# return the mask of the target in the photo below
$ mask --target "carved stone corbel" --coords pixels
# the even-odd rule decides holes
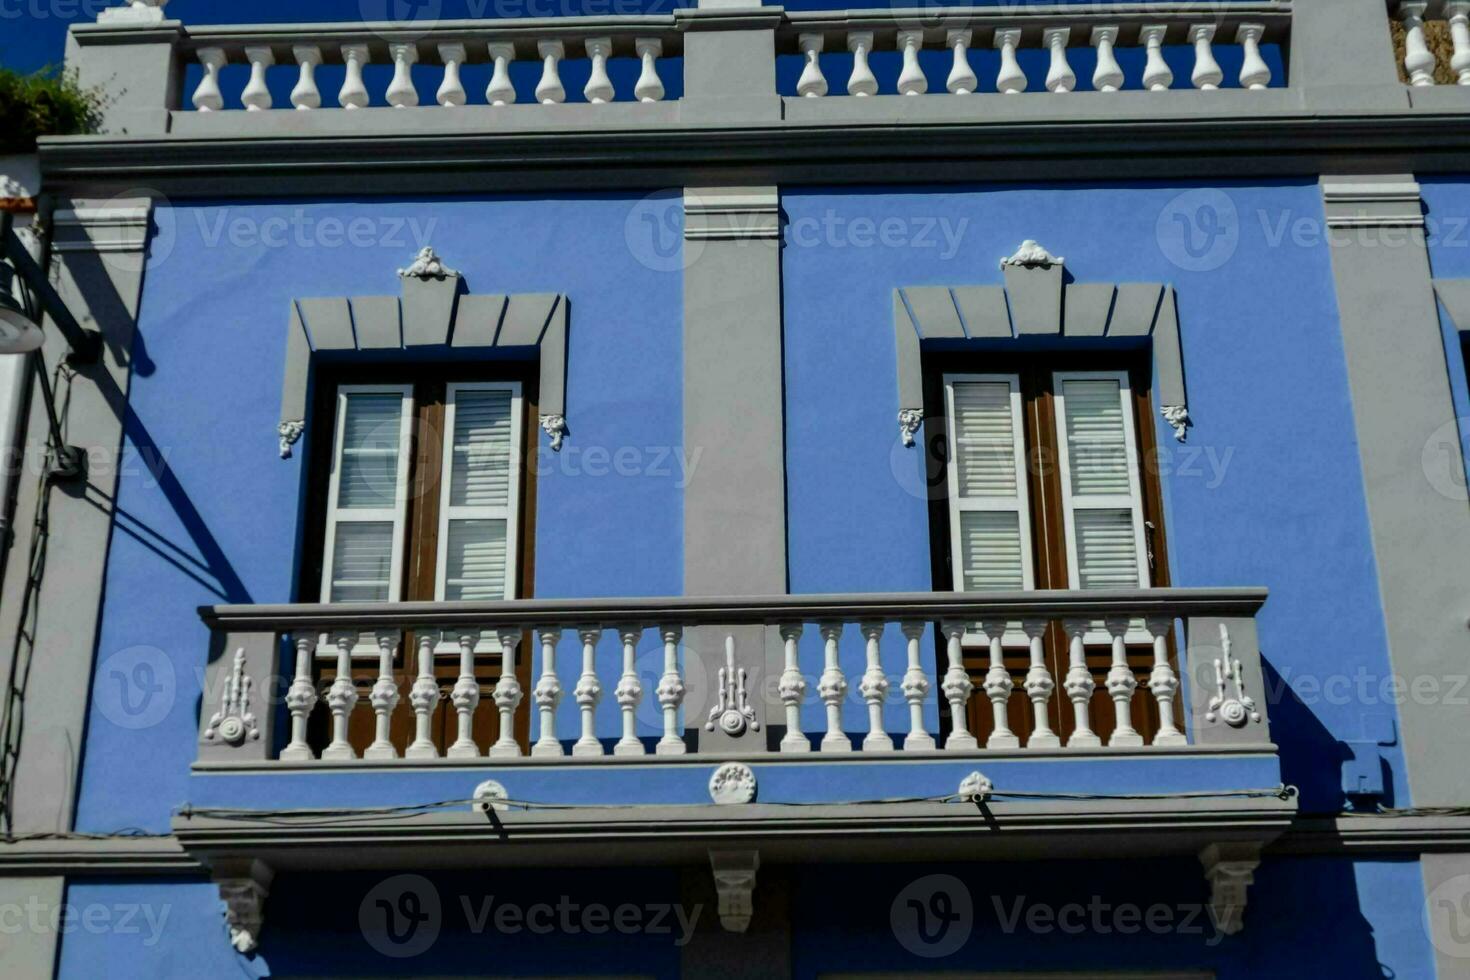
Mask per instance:
[[[1235,935],[1243,929],[1243,918],[1246,905],[1248,888],[1253,882],[1253,874],[1260,862],[1260,845],[1255,843],[1210,844],[1200,852],[1199,859],[1203,865],[1206,879],[1210,886],[1209,910],[1216,928],[1224,935]]]
[[[709,852],[718,899],[717,908],[722,924],[726,931],[743,933],[748,929],[753,913],[753,893],[759,861],[759,851],[711,851]]]
[[[560,452],[564,438],[567,433],[568,429],[565,417],[560,414],[549,414],[540,416],[540,423],[542,428],[550,438],[551,449],[555,452]]]
[[[212,875],[224,904],[224,913],[231,943],[238,952],[248,955],[257,949],[264,919],[264,906],[274,874],[270,867],[258,859],[227,859],[214,862]]]
[[[915,437],[923,421],[924,416],[922,410],[914,409],[903,409],[898,414],[898,419],[902,442],[905,447],[911,447],[915,445]]]

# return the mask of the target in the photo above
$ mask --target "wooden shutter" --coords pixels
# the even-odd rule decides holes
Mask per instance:
[[[493,600],[513,598],[516,593],[516,564],[519,511],[519,445],[522,407],[520,385],[515,383],[451,383],[446,391],[442,485],[440,502],[436,588],[436,600]]]
[[[948,471],[952,558],[955,588],[960,591],[1024,590],[1034,588],[1024,443],[1023,412],[1019,375],[945,375],[945,390],[950,460]]]

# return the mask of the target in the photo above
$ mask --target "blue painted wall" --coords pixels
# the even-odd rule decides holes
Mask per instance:
[[[1205,189],[1182,186],[975,187],[896,191],[882,187],[790,190],[783,198],[788,223],[784,268],[789,574],[793,593],[931,590],[928,514],[919,451],[900,446],[891,293],[897,286],[1001,284],[998,261],[1030,237],[1062,257],[1077,282],[1169,282],[1176,286],[1192,428],[1184,445],[1157,419],[1172,581],[1179,586],[1267,586],[1272,593],[1259,621],[1274,739],[1281,745],[1285,779],[1301,787],[1306,811],[1339,809],[1340,741],[1395,721],[1397,707],[1381,688],[1390,673],[1327,247],[1291,233],[1294,221],[1323,222],[1318,185],[1304,181]],[[862,640],[850,630],[841,655],[850,680],[863,673]],[[889,676],[903,673],[903,638],[888,636],[882,654]],[[1399,754],[1387,748],[1395,805],[1409,803]],[[864,706],[853,696],[844,715],[849,731],[866,729]],[[802,654],[809,673],[820,671],[820,639],[808,636]],[[905,730],[901,701],[884,716],[889,730]],[[820,704],[809,706],[808,725],[820,731]]]
[[[194,609],[214,602],[290,602],[300,564],[298,515],[307,445],[286,462],[277,458],[276,439],[289,303],[299,297],[397,294],[399,268],[426,242],[463,274],[471,292],[565,292],[571,303],[566,406],[572,433],[562,454],[539,454],[536,595],[546,597],[677,594],[682,584],[682,474],[674,454],[682,444],[680,229],[676,194],[630,197],[247,204],[203,203],[161,208],[144,288],[125,429],[126,444],[110,552],[77,823],[79,830],[166,829],[170,809],[186,801],[185,779],[195,753],[198,702],[209,638]],[[600,724],[615,734],[617,704],[608,697]],[[633,449],[638,464],[618,467],[616,453]],[[609,674],[619,651],[605,647]],[[566,731],[577,709],[568,697]]]

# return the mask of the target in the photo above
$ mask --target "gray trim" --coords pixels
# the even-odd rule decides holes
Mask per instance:
[[[47,875],[110,876],[195,874],[205,870],[196,859],[185,853],[177,838],[171,835],[131,837],[96,837],[82,836],[47,839],[23,839],[0,844],[0,880],[18,876]]]
[[[1424,471],[1423,452],[1435,433],[1455,420],[1441,331],[1418,206],[1406,199],[1414,178],[1400,174],[1322,177],[1328,223],[1349,221],[1355,230],[1330,249],[1370,527],[1392,672],[1400,677],[1452,677],[1464,674],[1467,608],[1464,584],[1470,577],[1470,522],[1463,485],[1455,495],[1435,486]],[[1464,761],[1470,754],[1470,731],[1461,714],[1438,704],[1406,699],[1397,709],[1409,786],[1415,806],[1447,806],[1465,803]],[[1463,473],[1458,437],[1440,442],[1443,451],[1455,454],[1449,471]]]
[[[41,928],[8,928],[4,943],[0,943],[0,975],[29,980],[47,980],[55,976],[60,930],[48,927],[47,917],[52,910],[61,908],[65,894],[65,883],[62,877],[36,875],[22,877],[0,877],[0,908],[22,910],[39,907],[43,916]],[[23,925],[25,912],[18,920]]]
[[[1003,286],[960,286],[950,290],[964,323],[968,337],[975,339],[1011,337],[1011,328],[1008,308]]]
[[[1445,279],[1434,279],[1433,286],[1436,296],[1444,308],[1456,330],[1461,333],[1470,332],[1470,279],[1449,280]]]
[[[1421,873],[1425,890],[1424,916],[1428,924],[1430,941],[1434,951],[1437,976],[1446,980],[1467,975],[1466,955],[1470,953],[1462,927],[1464,903],[1470,890],[1470,847],[1459,853],[1424,854],[1420,859]]]
[[[1070,337],[1101,337],[1105,335],[1118,288],[1111,284],[1073,284],[1067,288],[1063,334]]]
[[[1042,335],[1058,335],[1062,329],[1063,283],[1063,265],[1058,262],[1040,267],[1030,267],[1005,264],[1002,268],[1011,319],[1017,336]],[[924,324],[925,335],[928,336],[928,325]]]
[[[1185,633],[1186,651],[1182,666],[1189,676],[1185,687],[1190,701],[1188,724],[1192,743],[1201,747],[1257,744],[1270,741],[1266,691],[1254,618],[1205,616],[1187,619]],[[1230,723],[1229,705],[1233,702],[1240,706],[1241,717]],[[1232,660],[1239,678],[1238,685],[1232,675]]]
[[[315,351],[375,350],[417,347],[450,347],[457,349],[539,345],[539,412],[541,416],[564,416],[568,318],[568,299],[561,294],[463,295],[460,276],[454,275],[442,279],[402,277],[404,297],[381,296],[301,298],[292,303],[286,341],[280,421],[281,456],[288,457],[306,419],[310,358]]]

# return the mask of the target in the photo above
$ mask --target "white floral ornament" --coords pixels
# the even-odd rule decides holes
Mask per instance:
[[[750,767],[742,763],[733,762],[722,765],[715,770],[709,782],[709,792],[713,801],[719,805],[744,804],[752,802],[755,798],[757,790],[756,778]]]
[[[961,800],[967,802],[983,802],[989,799],[995,789],[991,780],[978,771],[973,771],[962,780],[958,789],[958,795]]]
[[[1176,440],[1182,443],[1186,441],[1187,429],[1192,423],[1190,419],[1187,407],[1176,405],[1161,406],[1161,414],[1167,423],[1174,429]]]
[[[910,409],[903,409],[898,415],[902,442],[905,447],[911,447],[915,445],[915,437],[918,430],[923,421],[924,416],[922,410]]]
[[[1015,254],[1007,258],[1003,258],[1000,263],[1002,270],[1007,267],[1042,268],[1064,265],[1065,259],[1051,255],[1048,251],[1034,240],[1025,240]]]
[[[420,249],[412,263],[406,268],[397,269],[399,277],[426,279],[430,278],[441,279],[451,276],[459,276],[458,272],[447,267],[435,253],[432,247],[426,246]]]
[[[292,447],[302,436],[305,424],[303,420],[293,420],[279,423],[278,427],[279,447],[280,458],[285,459],[292,458]]]
[[[568,430],[565,417],[559,414],[542,415],[540,419],[541,426],[550,438],[551,449],[556,452],[561,451],[563,440]]]

